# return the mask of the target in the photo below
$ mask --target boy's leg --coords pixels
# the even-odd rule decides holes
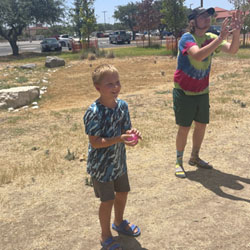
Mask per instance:
[[[99,209],[99,217],[101,228],[101,241],[103,242],[107,239],[112,236],[111,230],[110,229],[111,213],[114,202],[114,200],[108,200],[110,201],[101,202]]]
[[[116,194],[114,204],[114,208],[115,216],[114,223],[117,227],[118,226],[122,223],[127,199],[128,192],[116,192]],[[131,226],[131,224],[128,224],[126,228],[128,231]],[[138,230],[137,226],[134,230],[134,232],[135,234]]]
[[[180,152],[183,152],[185,148],[187,141],[188,134],[190,129],[190,127],[179,126],[177,135],[176,140],[176,150]]]
[[[122,221],[123,221],[123,217],[126,204],[128,192],[116,192],[114,203],[114,210],[115,216],[114,221],[115,225],[119,226]]]
[[[198,167],[210,169],[212,168],[212,165],[210,165],[206,162],[200,159],[199,156],[199,152],[204,138],[206,127],[206,126],[209,122],[209,111],[210,107],[209,102],[209,96],[210,95],[206,94],[204,95],[198,96],[197,100],[198,110],[194,119],[195,123],[195,126],[193,136],[193,146],[190,161],[189,159],[189,164],[191,165],[195,165]]]
[[[174,108],[176,124],[179,125],[177,134],[176,139],[176,146],[177,156],[175,169],[175,173],[176,177],[183,178],[187,177],[183,168],[182,160],[184,152],[185,147],[187,142],[187,138],[192,122],[194,119],[196,111],[196,99],[195,97],[186,95],[182,90],[173,88],[173,108]]]
[[[179,126],[179,127],[176,139],[176,145],[177,155],[175,173],[176,177],[183,178],[187,177],[186,176],[183,166],[183,155],[184,151],[187,141],[188,134],[190,129],[190,127]]]
[[[204,161],[199,158],[199,153],[204,137],[206,128],[206,124],[197,122],[195,122],[195,126],[193,136],[193,144],[191,156],[189,162],[189,164],[193,166],[195,165],[198,167],[209,169],[211,169],[214,167],[208,163]]]
[[[199,153],[201,146],[202,143],[204,138],[206,128],[206,124],[197,122],[195,122],[195,125],[193,135],[193,146],[192,148],[191,159],[199,157]]]

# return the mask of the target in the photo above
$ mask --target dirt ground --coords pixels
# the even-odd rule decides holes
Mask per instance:
[[[0,250],[92,250],[101,249],[99,242],[100,232],[98,217],[99,200],[94,197],[92,187],[85,185],[86,173],[87,138],[84,132],[82,117],[87,107],[94,101],[97,96],[90,79],[90,74],[94,67],[104,62],[113,63],[119,70],[123,90],[120,97],[128,102],[133,126],[142,131],[143,139],[135,148],[127,148],[128,171],[131,187],[124,217],[141,228],[142,234],[137,238],[122,236],[114,232],[114,236],[122,245],[124,250],[206,250],[239,250],[250,249],[250,175],[249,166],[250,142],[248,137],[250,124],[250,93],[249,84],[250,68],[249,59],[215,58],[213,62],[210,93],[211,119],[201,151],[201,156],[213,164],[214,170],[200,170],[187,164],[192,142],[190,133],[184,157],[184,166],[187,172],[187,179],[177,179],[174,174],[175,158],[175,138],[177,130],[172,109],[172,84],[174,70],[176,66],[176,59],[169,57],[138,57],[122,59],[101,59],[91,62],[87,61],[71,62],[68,68],[62,68],[50,75],[50,84],[44,98],[39,104],[40,110],[23,110],[16,113],[0,112],[0,151],[2,183],[0,187]],[[76,157],[71,161],[64,159],[68,148]]]

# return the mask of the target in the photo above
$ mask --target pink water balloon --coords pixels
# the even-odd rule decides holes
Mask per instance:
[[[130,137],[126,138],[127,141],[133,141],[137,142],[138,140],[138,136],[135,134],[130,134]]]

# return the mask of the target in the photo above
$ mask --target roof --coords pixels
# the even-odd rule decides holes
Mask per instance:
[[[228,12],[228,10],[222,8],[216,7],[214,8],[216,13],[219,12]]]
[[[216,17],[214,18],[219,19],[224,19],[228,17],[232,17],[232,14],[236,12],[236,10],[228,10],[217,7],[215,7]],[[248,15],[249,13],[249,11],[245,11],[247,12],[244,14]]]
[[[49,28],[47,27],[29,27],[29,30],[46,30]]]

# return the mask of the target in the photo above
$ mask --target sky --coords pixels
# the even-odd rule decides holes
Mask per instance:
[[[95,0],[94,6],[97,19],[97,23],[109,23],[113,24],[115,21],[114,17],[113,19],[113,14],[116,8],[116,6],[122,5],[126,5],[130,2],[140,2],[140,0]],[[223,8],[229,10],[233,9],[233,5],[228,2],[230,1],[226,0],[203,0],[203,6],[204,8],[213,7],[218,7]],[[192,9],[200,6],[201,1],[199,0],[185,0],[185,4],[187,7],[191,7]],[[66,2],[70,3],[73,3],[73,0],[69,0]]]

